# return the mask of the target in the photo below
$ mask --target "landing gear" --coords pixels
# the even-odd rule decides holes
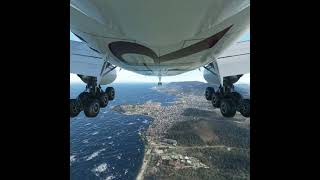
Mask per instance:
[[[211,95],[211,100],[213,107],[218,108],[220,107],[220,101],[221,101],[218,93],[217,93],[213,91]]]
[[[79,103],[77,103],[81,105],[78,107],[80,107],[80,111],[82,111],[85,104],[90,98],[89,96],[90,96],[88,92],[82,92],[81,94],[80,92],[80,96],[79,94],[77,99]]]
[[[208,99],[207,97],[210,97],[211,102],[214,108],[220,108],[221,114],[225,117],[232,117],[236,114],[238,98],[237,100],[237,96],[238,97],[235,92],[226,92],[222,90],[224,89],[220,87],[216,92],[212,87],[208,87],[206,91],[206,95],[206,99]]]
[[[96,117],[98,114],[100,110],[100,105],[98,99],[94,98],[91,99],[87,102],[85,103],[83,109],[84,107],[84,114],[88,117]]]
[[[240,113],[245,117],[250,117],[250,101],[249,99],[246,99],[242,100],[240,108]]]
[[[76,116],[83,110],[86,117],[95,117],[99,114],[100,110],[100,108],[103,108],[107,106],[109,101],[113,100],[115,97],[115,91],[113,87],[107,87],[105,92],[102,90],[101,86],[96,84],[96,78],[94,77],[86,77],[86,84],[87,82],[86,90],[80,94],[79,95],[76,99],[70,99],[70,117],[74,117]]]
[[[80,109],[79,103],[78,103],[77,99],[70,99],[70,117],[74,117],[78,115],[79,114],[81,110]]]
[[[234,117],[234,116],[236,113],[236,106],[235,102],[231,99],[224,99],[226,98],[222,99],[220,108],[221,114],[225,117]]]
[[[234,117],[237,110],[245,117],[250,117],[250,100],[246,98],[239,93],[235,91],[233,84],[237,82],[241,78],[242,74],[220,77],[219,67],[216,60],[205,66],[204,77],[213,87],[207,87],[205,93],[205,98],[212,102],[213,107],[220,108],[221,114],[225,117]]]
[[[102,92],[102,94],[101,92],[98,98],[99,98],[99,103],[100,107],[104,108],[105,107],[108,105],[109,97],[107,93],[106,92]]]
[[[161,77],[162,76],[157,77],[159,78],[158,86],[162,86]]]
[[[217,108],[220,107],[220,98],[218,93],[216,93],[213,87],[207,87],[205,92],[205,96],[206,100],[211,100],[213,107]]]
[[[243,99],[243,98],[239,93],[225,87],[220,87],[216,92],[213,87],[208,87],[205,93],[205,97],[207,100],[211,100],[213,107],[218,108],[220,108],[221,114],[225,117],[234,117],[234,114],[235,116],[237,110],[245,117],[250,117],[250,100],[248,99]]]
[[[107,87],[105,91],[107,93],[109,101],[110,100],[114,100],[115,95],[115,91],[113,87]]]
[[[233,117],[236,113],[236,111],[238,111],[245,117],[250,117],[250,99],[244,99],[242,95],[235,91],[232,84],[230,85],[229,83],[229,86],[225,85],[226,86],[221,86],[215,91],[213,87],[207,87],[205,93],[205,97],[207,100],[211,100],[213,107],[218,108],[220,108],[221,114],[225,117]]]
[[[212,94],[214,91],[215,90],[211,87],[207,87],[205,92],[205,96],[206,100],[211,100],[212,98]]]

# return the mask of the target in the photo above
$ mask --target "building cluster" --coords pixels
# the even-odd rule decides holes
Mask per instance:
[[[208,166],[200,162],[197,158],[185,156],[178,154],[173,153],[171,154],[164,154],[160,155],[160,157],[157,163],[157,166],[163,165],[166,166],[170,166],[175,169],[191,168],[195,169],[202,168],[209,168]]]

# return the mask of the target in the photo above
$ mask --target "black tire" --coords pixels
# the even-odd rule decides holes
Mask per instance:
[[[225,117],[234,117],[234,116],[236,113],[236,106],[235,101],[234,103],[232,99],[222,99],[221,102],[220,106],[220,110],[221,114]]]
[[[108,94],[104,92],[102,93],[100,93],[99,98],[100,107],[104,108],[105,107],[108,105]]]
[[[76,99],[70,99],[70,117],[76,117],[80,112],[81,111],[78,103]]]
[[[98,100],[99,99],[93,98],[92,99],[85,103],[84,106],[84,112],[87,117],[95,117],[99,114],[100,108],[100,104]]]
[[[211,96],[211,100],[213,107],[218,108],[220,107],[221,101],[221,100],[217,93],[213,92]]]
[[[242,100],[240,109],[240,113],[245,117],[250,117],[250,101],[249,99],[246,99]]]
[[[115,95],[115,91],[113,87],[107,87],[105,91],[108,95],[108,100],[112,101],[113,99],[114,101]]]
[[[90,99],[90,94],[87,92],[83,92],[78,96],[78,100],[80,105],[78,106],[80,106],[80,110],[83,110],[84,108],[84,104],[86,104]]]
[[[207,87],[205,91],[205,96],[206,100],[211,100],[212,98],[212,94],[214,91],[215,90],[211,87]]]

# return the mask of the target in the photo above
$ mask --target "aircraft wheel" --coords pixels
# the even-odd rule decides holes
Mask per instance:
[[[212,94],[214,91],[215,90],[211,87],[207,87],[205,91],[205,96],[206,100],[211,100],[212,98]]]
[[[90,96],[88,92],[82,92],[78,97],[80,104],[79,102],[80,106],[80,109],[83,110],[84,105],[90,98]]]
[[[232,99],[222,99],[221,101],[220,108],[221,114],[225,117],[234,117],[234,116],[236,113],[236,105],[233,101]]]
[[[105,91],[108,95],[108,100],[112,100],[110,101],[114,100],[115,95],[115,91],[113,87],[107,87]]]
[[[108,96],[110,96],[106,93],[104,92],[99,95],[99,99],[100,107],[104,108],[105,107],[108,105]]]
[[[81,111],[79,107],[78,103],[76,99],[70,99],[70,117],[76,117],[80,112]]]
[[[99,114],[100,108],[100,104],[98,99],[94,98],[91,99],[87,101],[84,105],[84,112],[87,117],[95,117]]]
[[[240,109],[240,113],[245,117],[250,117],[250,101],[249,99],[246,99],[242,100]]]
[[[221,102],[220,98],[217,93],[213,92],[211,95],[211,100],[213,107],[217,108],[220,107]]]

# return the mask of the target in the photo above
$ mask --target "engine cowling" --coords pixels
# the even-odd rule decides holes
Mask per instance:
[[[100,85],[105,85],[110,84],[115,81],[116,77],[117,77],[117,73],[116,69],[113,69],[113,70],[109,72],[105,75],[102,78],[101,76]],[[92,76],[87,76],[78,74],[78,75],[83,82],[87,84],[89,83],[89,82],[92,78],[97,79],[96,77]]]
[[[105,85],[110,84],[115,81],[117,76],[117,72],[116,69],[114,69],[108,73],[101,78],[100,85]]]

